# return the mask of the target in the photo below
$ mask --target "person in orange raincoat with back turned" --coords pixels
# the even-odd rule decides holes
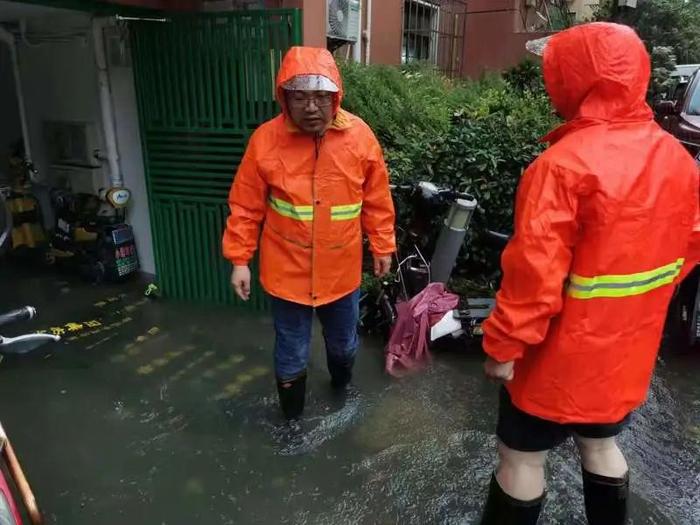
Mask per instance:
[[[358,345],[359,292],[363,251],[362,233],[368,236],[376,274],[381,277],[390,271],[392,255],[396,250],[394,228],[395,216],[388,175],[379,143],[370,129],[361,119],[340,108],[343,95],[342,80],[332,55],[325,49],[294,47],[285,55],[277,80],[277,97],[283,113],[259,127],[252,136],[233,183],[229,200],[231,211],[223,238],[223,254],[233,263],[232,284],[242,300],[248,300],[251,286],[249,264],[258,245],[260,226],[264,225],[260,242],[260,276],[263,287],[271,297],[276,336],[274,357],[280,403],[287,420],[296,420],[303,410],[314,309],[322,323],[332,387],[342,391],[349,383]]]
[[[695,229],[699,196],[698,170],[692,158],[676,140],[658,127],[645,100],[650,77],[650,59],[642,42],[630,27],[598,22],[569,29],[546,39],[543,54],[545,86],[558,113],[568,122],[545,138],[552,146],[524,173],[517,194],[514,236],[502,256],[503,280],[492,316],[484,323],[485,370],[488,377],[506,384],[501,392],[497,430],[500,463],[492,480],[482,524],[536,524],[545,492],[544,466],[547,452],[573,435],[581,454],[586,511],[589,523],[611,525],[627,523],[628,466],[614,439],[634,412],[645,400],[656,360],[668,305],[683,272],[697,262]]]

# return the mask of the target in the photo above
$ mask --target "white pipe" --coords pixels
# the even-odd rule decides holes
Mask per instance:
[[[353,62],[358,63],[362,62],[362,53],[363,17],[362,19],[363,12],[362,5],[364,1],[360,0],[359,5],[359,11],[358,15],[359,19],[357,41],[354,43],[352,51]]]
[[[371,49],[372,15],[372,0],[367,0],[367,16],[366,37],[365,60],[365,64],[370,65]]]
[[[92,29],[96,62],[98,73],[98,85],[100,100],[103,132],[105,140],[110,180],[112,187],[123,187],[123,177],[120,169],[116,133],[116,129],[109,76],[105,51],[105,44],[103,31],[107,24],[107,19],[93,19]]]
[[[16,94],[22,134],[24,144],[25,160],[30,163],[32,162],[31,150],[28,127],[24,95],[22,87],[21,76],[16,41],[15,37],[7,30],[0,26],[0,41],[4,42],[8,47],[11,55],[11,59],[13,67]]]

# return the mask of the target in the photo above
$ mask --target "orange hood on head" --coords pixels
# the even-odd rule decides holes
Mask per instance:
[[[592,23],[575,27],[554,35],[548,42],[544,52],[543,70],[546,88],[557,111],[567,120],[581,118],[612,121],[652,120],[653,114],[645,99],[651,75],[650,58],[642,41],[630,27],[609,23]]]
[[[327,49],[297,46],[290,48],[283,60],[277,78],[277,99],[286,116],[288,114],[283,86],[288,81],[299,75],[319,75],[327,77],[337,85],[339,89],[334,101],[334,114],[338,113],[343,96],[343,88],[341,76],[333,56]]]

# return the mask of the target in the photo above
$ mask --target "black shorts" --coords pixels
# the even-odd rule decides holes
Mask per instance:
[[[561,444],[574,434],[586,438],[599,439],[617,436],[629,424],[630,414],[620,422],[611,424],[562,424],[542,419],[524,412],[513,405],[509,393],[504,387],[500,389],[499,410],[497,428],[497,435],[501,442],[511,449],[524,452],[536,452],[550,450]]]

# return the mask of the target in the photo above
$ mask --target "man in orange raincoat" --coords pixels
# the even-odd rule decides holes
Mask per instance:
[[[553,104],[566,123],[545,139],[552,145],[525,173],[518,189],[514,236],[502,256],[503,280],[494,311],[484,326],[484,349],[488,356],[485,368],[488,377],[506,384],[501,392],[497,430],[500,463],[493,477],[482,524],[536,524],[545,493],[544,466],[547,452],[573,435],[581,454],[586,511],[589,523],[611,525],[626,523],[630,471],[615,439],[633,413],[645,400],[655,363],[668,305],[681,274],[698,260],[691,244],[698,206],[698,169],[682,146],[658,127],[645,100],[650,76],[650,60],[643,44],[631,28],[613,24],[597,23],[579,26],[550,37],[543,49],[543,68],[546,87]]]
[[[343,390],[349,383],[358,344],[359,293],[363,248],[362,235],[366,233],[374,259],[374,270],[379,277],[388,274],[396,247],[394,229],[395,215],[382,150],[370,128],[359,118],[341,109],[343,86],[335,61],[328,50],[294,46],[285,56],[277,80],[277,97],[283,113],[259,127],[252,136],[235,178],[229,197],[231,212],[223,238],[223,253],[233,263],[232,284],[241,300],[249,300],[251,282],[249,264],[260,240],[260,276],[262,285],[271,297],[276,336],[274,355],[280,405],[288,421],[297,419],[303,410],[314,309],[322,323],[332,387]]]

